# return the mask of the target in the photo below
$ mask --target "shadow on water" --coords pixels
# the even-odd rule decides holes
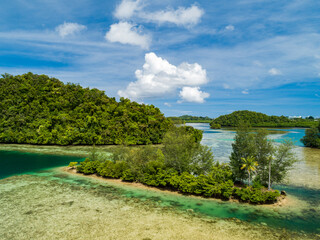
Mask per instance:
[[[78,157],[68,156],[61,156],[41,154],[30,153],[26,153],[13,151],[0,151],[0,166],[1,164],[0,173],[0,179],[15,175],[23,174],[36,171],[40,171],[45,174],[47,169],[55,167],[64,166],[68,165],[71,161],[82,161],[83,159]]]

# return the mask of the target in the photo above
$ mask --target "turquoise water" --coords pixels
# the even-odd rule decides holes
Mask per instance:
[[[299,128],[296,128],[292,129],[271,129],[274,131],[284,131],[288,132],[284,134],[280,134],[282,135],[274,140],[277,142],[282,142],[284,138],[285,139],[289,139],[293,141],[294,145],[302,147],[304,146],[302,142],[300,140],[304,137],[305,133],[305,129]]]
[[[70,161],[81,161],[82,159],[78,157],[66,156],[62,156],[39,154],[35,154],[18,152],[10,151],[0,151],[0,179],[8,177],[14,175],[18,175],[30,172],[36,172],[36,171],[55,167],[64,166],[68,165]]]
[[[234,218],[254,224],[262,224],[274,228],[288,229],[294,231],[320,234],[320,187],[316,188],[308,188],[290,184],[275,187],[286,190],[288,194],[298,200],[301,205],[290,208],[268,208],[261,206],[257,206],[212,200],[187,196],[170,194],[131,187],[123,187],[100,181],[59,172],[54,167],[65,166],[71,161],[79,161],[83,159],[76,157],[25,153],[4,151],[0,151],[0,178],[5,178],[13,175],[30,174],[39,177],[40,181],[49,183],[53,181],[61,183],[61,189],[66,184],[72,186],[77,186],[87,190],[89,194],[94,193],[100,196],[108,196],[108,198],[119,197],[139,201],[143,204],[153,204],[160,207],[173,209],[185,212],[191,208],[194,213],[214,218],[233,219]],[[224,162],[229,162],[228,158],[231,151],[231,145],[235,133],[233,131],[217,130],[211,130],[208,124],[191,124],[196,128],[204,130],[202,143],[209,145],[212,149],[216,160]],[[288,137],[293,138],[299,138],[303,133],[304,129],[291,129],[285,134],[275,134],[270,137],[276,141],[279,142]],[[313,166],[314,174],[318,174],[318,171]],[[296,143],[298,149],[304,149],[298,146],[301,143]]]
[[[319,224],[320,220],[319,203],[319,198],[320,190],[306,189],[292,186],[280,187],[288,192],[288,194],[293,195],[302,201],[307,203],[297,209],[272,209],[262,206],[255,206],[247,204],[243,204],[213,200],[191,196],[178,195],[150,190],[136,188],[129,186],[120,186],[116,184],[105,182],[83,176],[76,176],[60,172],[53,169],[32,174],[43,178],[43,181],[55,181],[64,184],[69,184],[75,187],[80,187],[100,196],[105,196],[109,199],[117,198],[121,197],[129,200],[138,201],[143,205],[150,204],[154,206],[185,212],[191,210],[196,214],[214,218],[230,219],[231,220],[235,218],[247,222],[254,224],[262,224],[277,229],[285,229],[300,232],[302,231],[310,233],[320,233]]]

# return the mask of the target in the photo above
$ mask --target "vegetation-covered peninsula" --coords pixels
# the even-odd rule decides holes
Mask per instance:
[[[166,119],[159,109],[151,105],[139,104],[123,98],[118,102],[113,98],[106,96],[104,92],[97,89],[84,88],[79,85],[71,83],[65,84],[57,79],[42,75],[29,73],[21,75],[13,76],[5,73],[0,80],[0,143],[54,144],[60,145],[105,144],[154,144],[161,143],[163,137],[168,128],[171,124],[170,120]]]
[[[236,135],[230,164],[222,164],[214,160],[210,148],[199,143],[201,139],[197,138],[198,134],[189,131],[188,127],[181,127],[173,127],[165,135],[162,147],[147,146],[143,148],[136,148],[124,147],[116,149],[109,155],[98,155],[94,149],[88,158],[79,164],[75,162],[70,163],[69,167],[76,168],[78,172],[86,174],[96,174],[102,177],[120,179],[131,182],[138,182],[150,186],[165,188],[187,194],[224,199],[225,200],[234,199],[255,204],[275,203],[280,195],[279,191],[271,189],[273,183],[282,181],[295,160],[291,151],[292,145],[288,142],[276,147],[267,139],[267,132],[262,130],[257,134],[253,134],[249,128],[245,126],[239,127]]]
[[[228,127],[237,127],[240,120],[241,121],[246,122],[253,127],[308,127],[313,127],[317,125],[317,123],[312,117],[308,119],[297,118],[291,119],[285,116],[269,116],[265,114],[257,112],[245,110],[240,111],[236,111],[230,114],[220,116],[214,119],[209,125],[213,128],[217,128],[217,126]]]

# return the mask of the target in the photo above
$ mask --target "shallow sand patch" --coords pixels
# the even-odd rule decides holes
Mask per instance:
[[[0,180],[1,185],[0,200],[1,209],[0,214],[0,238],[5,240],[26,239],[231,239],[241,240],[246,239],[310,239],[309,235],[274,229],[259,224],[254,225],[236,219],[226,220],[200,217],[191,212],[180,213],[169,208],[161,207],[151,202],[142,202],[136,199],[126,198],[118,194],[115,190],[103,185],[92,185],[92,187],[70,184],[48,179],[40,176],[22,175]]]

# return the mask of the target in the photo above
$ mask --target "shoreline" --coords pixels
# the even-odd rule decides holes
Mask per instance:
[[[60,171],[79,176],[92,178],[100,181],[104,181],[114,185],[123,186],[150,191],[167,194],[171,194],[177,196],[184,196],[199,199],[203,199],[211,201],[216,201],[221,202],[241,204],[249,206],[258,206],[272,208],[284,207],[285,208],[294,206],[298,204],[295,198],[284,196],[286,197],[280,196],[278,201],[272,204],[253,204],[242,202],[236,199],[225,200],[214,198],[207,198],[199,196],[193,195],[183,194],[177,191],[170,190],[166,189],[161,189],[156,187],[144,185],[144,184],[136,182],[125,182],[120,179],[116,179],[104,178],[95,174],[89,175],[85,175],[76,171],[76,169],[72,169],[69,167],[60,167]]]
[[[93,147],[92,145],[69,145],[65,146],[53,145],[42,145],[20,144],[12,144],[0,143],[0,150],[7,151],[14,151],[30,153],[34,153],[54,155],[63,155],[83,157],[88,157]],[[123,145],[95,145],[95,150],[96,148],[97,153],[110,153],[110,149],[111,150],[115,149]],[[135,145],[133,146],[128,146],[134,148],[139,148],[147,145]],[[157,147],[162,146],[158,144],[151,145]]]

